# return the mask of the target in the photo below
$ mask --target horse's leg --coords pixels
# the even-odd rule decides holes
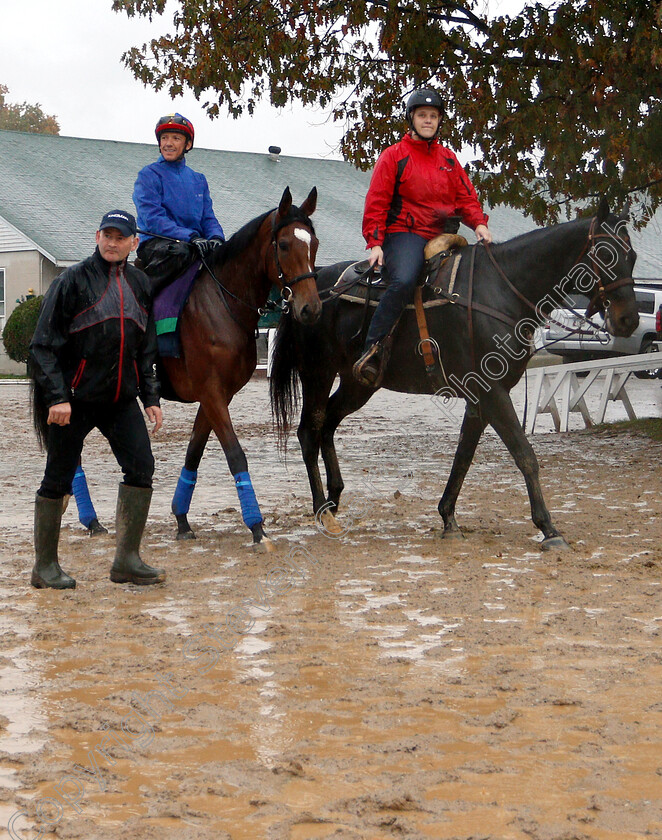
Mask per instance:
[[[335,375],[335,371],[330,374],[315,376],[301,376],[302,390],[302,409],[297,434],[311,490],[313,503],[313,511],[316,515],[323,507],[325,500],[325,496],[319,468],[318,459],[320,450],[321,436],[329,394]]]
[[[263,520],[248,470],[247,458],[235,433],[230,416],[228,405],[220,397],[217,389],[211,399],[201,399],[201,405],[224,451],[229,468],[234,478],[241,508],[243,521],[252,532],[254,545],[270,551],[274,547],[264,531]]]
[[[525,479],[529,497],[533,522],[543,533],[544,539],[541,545],[542,549],[561,548],[568,548],[568,544],[552,523],[550,514],[545,504],[539,480],[539,467],[536,455],[521,426],[508,392],[501,388],[495,387],[481,397],[481,403],[486,419],[493,427],[508,449]]]
[[[341,379],[339,387],[326,404],[326,410],[318,398],[315,409],[311,409],[306,416],[302,413],[303,428],[299,425],[299,435],[313,495],[313,509],[317,523],[322,532],[330,536],[344,532],[334,517],[340,502],[340,496],[344,487],[334,440],[335,431],[343,419],[366,403],[374,393],[372,389],[363,387],[351,378],[349,386],[346,379]],[[325,467],[328,496],[325,501],[318,463],[318,455],[321,447]],[[324,399],[328,393],[332,383],[328,383]]]
[[[195,539],[195,534],[191,528],[187,517],[197,478],[197,471],[203,455],[212,427],[201,406],[200,406],[196,415],[187,450],[185,460],[172,501],[171,509],[177,520],[177,539]]]
[[[322,429],[321,444],[322,455],[325,466],[327,479],[328,501],[332,503],[331,511],[337,511],[344,486],[334,441],[335,432],[338,427],[345,417],[357,411],[368,402],[376,390],[360,385],[351,375],[341,378],[340,385],[328,401],[326,415]]]
[[[462,536],[462,533],[455,519],[455,509],[457,500],[467,473],[472,463],[477,446],[486,424],[478,415],[475,409],[467,406],[463,420],[458,443],[451,471],[442,497],[438,506],[438,510],[444,521],[444,538]]]

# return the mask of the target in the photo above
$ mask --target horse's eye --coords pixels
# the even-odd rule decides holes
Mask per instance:
[[[279,249],[284,252],[286,252],[289,248],[289,243],[283,240],[279,240],[278,245]]]

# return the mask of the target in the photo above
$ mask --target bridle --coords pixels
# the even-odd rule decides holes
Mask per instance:
[[[589,318],[600,309],[600,303],[605,319],[610,303],[606,293],[627,285],[635,285],[632,277],[621,278],[605,284],[599,271],[595,254],[595,239],[617,239],[624,249],[629,249],[627,243],[621,237],[611,233],[595,232],[599,224],[595,216],[591,221],[586,245],[575,262],[575,266],[581,261],[584,255],[588,253],[591,263],[592,272],[597,279],[584,317]]]
[[[590,225],[586,244],[566,274],[570,273],[579,264],[586,255],[590,257],[592,274],[596,278],[589,304],[584,315],[580,314],[570,307],[571,311],[578,317],[595,327],[588,319],[599,310],[601,305],[605,320],[610,304],[607,294],[618,288],[629,285],[633,287],[634,281],[631,276],[604,283],[595,254],[595,241],[599,239],[618,239],[624,249],[628,249],[627,243],[618,236],[612,233],[597,232],[598,222],[597,217],[593,217]],[[487,254],[494,268],[515,295],[538,315],[538,309],[532,302],[515,287],[502,270],[495,258],[488,243],[482,242]],[[550,319],[559,326],[566,326]]]
[[[310,229],[311,236],[314,236],[314,230],[311,222],[308,218],[286,217],[277,224],[277,213],[273,219],[271,243],[273,250],[275,266],[278,273],[278,280],[281,286],[281,294],[283,302],[281,309],[285,315],[288,311],[293,299],[294,294],[293,287],[300,282],[306,279],[317,279],[318,274],[315,270],[298,275],[291,279],[287,279],[280,263],[278,252],[278,234],[281,230],[299,220]]]

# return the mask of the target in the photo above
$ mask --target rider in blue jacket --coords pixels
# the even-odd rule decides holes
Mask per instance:
[[[196,254],[206,258],[225,239],[223,230],[214,213],[206,176],[187,167],[185,155],[194,145],[194,128],[190,121],[180,114],[169,114],[158,120],[155,131],[161,154],[158,160],[140,170],[134,186],[133,198],[137,211],[138,229],[142,231],[138,253],[143,269],[152,277],[157,286],[163,285],[187,267]]]

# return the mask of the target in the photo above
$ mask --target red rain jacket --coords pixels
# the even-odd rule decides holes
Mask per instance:
[[[467,226],[474,229],[481,224],[487,225],[488,217],[482,210],[475,190],[454,153],[436,141],[429,143],[413,139],[408,133],[400,142],[386,149],[380,156],[374,169],[364,207],[363,234],[369,248],[383,243],[386,234],[397,232],[413,232],[429,240],[442,233],[448,216],[459,215]]]

